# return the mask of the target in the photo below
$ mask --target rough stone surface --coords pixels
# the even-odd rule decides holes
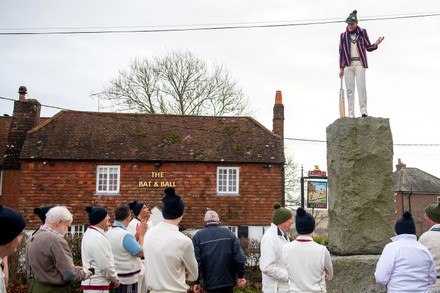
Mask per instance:
[[[383,248],[394,234],[394,210],[393,179],[393,146],[391,130],[388,119],[368,117],[369,118],[342,118],[337,120],[327,128],[327,158],[329,197],[329,250],[336,255],[359,255],[380,254]]]
[[[333,256],[332,259],[334,271],[334,278],[327,283],[327,292],[332,293],[379,293],[386,292],[386,289],[382,288],[376,284],[374,274],[377,263],[379,259],[379,255],[358,255],[356,256]]]

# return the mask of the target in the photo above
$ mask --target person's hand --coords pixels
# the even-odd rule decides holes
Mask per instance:
[[[93,275],[94,275],[94,272],[93,272],[89,270],[88,271],[87,269],[86,274],[85,280],[88,279]]]
[[[118,280],[111,282],[111,287],[116,288],[117,288],[121,285],[120,284],[119,278]]]
[[[200,293],[200,284],[194,284],[193,288],[193,292],[196,293]]]
[[[341,79],[344,75],[344,68],[340,68],[339,76]]]
[[[375,43],[376,46],[380,44],[384,39],[383,35],[382,37],[379,37]]]
[[[243,277],[244,278],[240,278],[239,277],[237,286],[240,287],[241,287],[245,286],[247,282],[245,278]]]
[[[140,235],[144,236],[146,232],[148,228],[148,226],[147,221],[145,219],[143,220],[142,220],[136,228],[136,234],[140,236]]]

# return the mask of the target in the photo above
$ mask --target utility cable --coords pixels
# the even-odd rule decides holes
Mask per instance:
[[[47,35],[62,35],[85,34],[110,34],[133,33],[157,33],[176,32],[199,31],[221,30],[244,29],[266,28],[287,27],[301,26],[320,25],[340,23],[344,23],[344,20],[310,20],[312,21],[269,24],[248,24],[244,23],[236,25],[232,25],[208,26],[210,25],[191,28],[181,26],[179,27],[148,29],[113,29],[91,30],[82,30],[74,31],[70,30],[50,31],[24,31],[20,32],[16,31],[8,32],[0,32],[0,35]],[[432,12],[434,13],[406,15],[386,16],[370,17],[360,19],[360,21],[379,21],[386,20],[407,19],[431,17],[435,17],[440,16],[439,12]],[[7,28],[0,28],[0,30],[4,30]]]

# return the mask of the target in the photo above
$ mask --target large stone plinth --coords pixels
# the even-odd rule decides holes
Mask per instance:
[[[394,234],[393,226],[394,218],[393,167],[393,146],[391,130],[388,119],[367,117],[369,118],[342,118],[337,120],[327,128],[327,157],[329,200],[329,249],[331,253],[338,255],[357,255],[380,254],[383,248]]]
[[[327,283],[327,292],[332,293],[379,293],[386,292],[386,289],[382,288],[376,284],[374,274],[379,257],[378,255],[359,255],[355,256],[333,256],[332,260],[334,271],[334,278]]]

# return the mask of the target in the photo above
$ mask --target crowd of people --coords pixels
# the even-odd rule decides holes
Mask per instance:
[[[85,207],[89,222],[81,241],[81,253],[82,267],[74,264],[72,252],[64,236],[73,220],[73,214],[64,206],[48,206],[33,209],[43,223],[27,240],[25,251],[25,263],[28,281],[28,292],[33,293],[70,292],[73,283],[80,282],[82,290],[87,293],[110,292],[126,293],[149,292],[187,292],[190,287],[186,281],[194,281],[194,292],[200,292],[202,279],[206,292],[232,292],[235,286],[244,286],[246,282],[244,275],[246,259],[236,236],[227,227],[222,227],[218,215],[215,211],[208,211],[205,217],[206,227],[197,232],[192,240],[179,231],[178,225],[183,218],[185,203],[173,187],[165,188],[162,211],[163,221],[153,227],[150,207],[139,201],[119,205],[114,211],[114,222],[111,224],[109,212],[103,207]],[[5,293],[8,280],[7,271],[7,256],[16,250],[22,239],[22,233],[26,224],[21,214],[13,209],[0,205],[0,224],[2,228],[2,235],[0,243],[0,263],[2,267],[0,278],[0,293]]]
[[[165,188],[162,211],[163,221],[153,227],[150,208],[144,203],[137,201],[119,205],[114,211],[114,222],[111,224],[109,212],[103,207],[86,207],[85,211],[88,215],[89,225],[82,238],[81,247],[82,266],[75,266],[70,248],[64,236],[73,220],[71,212],[65,206],[47,206],[33,210],[41,218],[42,224],[27,240],[25,251],[25,262],[28,280],[28,292],[33,293],[69,292],[73,283],[80,282],[85,293],[112,292],[128,293],[147,292],[188,292],[191,283],[193,292],[199,293],[203,290],[209,293],[232,293],[236,286],[246,286],[245,271],[246,258],[236,236],[227,228],[222,226],[217,212],[208,209],[204,218],[205,226],[196,232],[191,239],[179,231],[179,224],[184,214],[185,203],[173,187]],[[327,292],[327,282],[333,278],[333,268],[330,254],[326,247],[315,242],[312,237],[316,223],[314,217],[302,207],[298,208],[294,217],[291,210],[275,203],[271,225],[261,239],[261,255],[259,264],[262,275],[262,289],[263,293],[304,292]],[[440,204],[432,204],[425,208],[425,221],[431,228],[417,240],[414,220],[410,212],[405,212],[395,224],[395,235],[385,247],[377,265],[374,275],[378,284],[387,288],[388,292],[440,292],[440,237]],[[8,278],[7,271],[7,256],[16,250],[21,241],[26,222],[20,213],[0,204],[0,223],[2,230],[0,241],[0,263],[2,268],[0,278],[0,293],[6,292]],[[298,236],[292,242],[288,236],[293,222]]]

